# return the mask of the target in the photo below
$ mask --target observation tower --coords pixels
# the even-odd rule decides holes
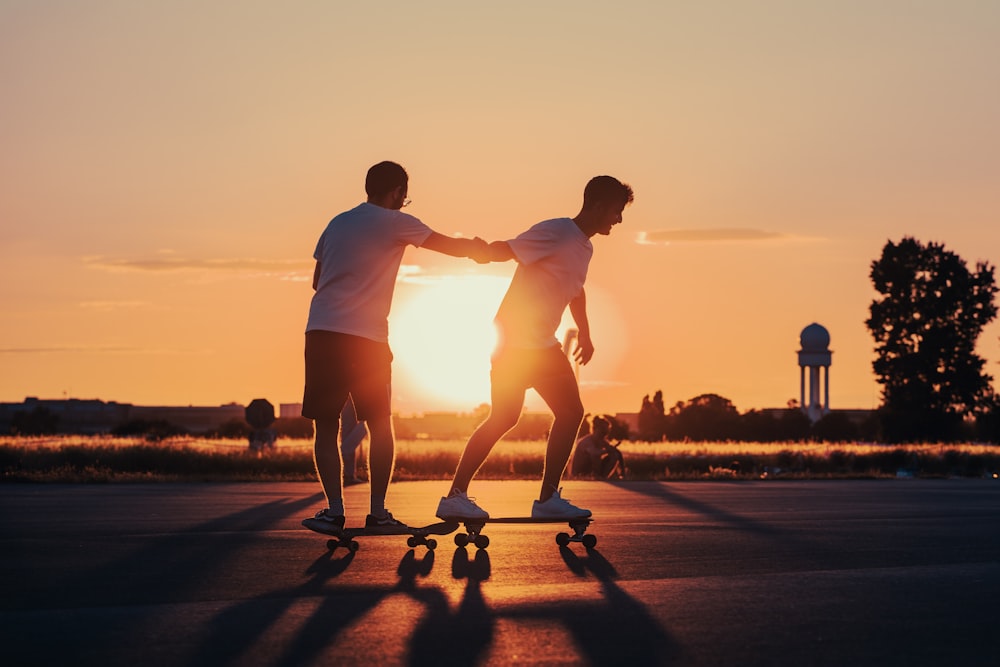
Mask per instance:
[[[800,335],[801,348],[798,352],[798,361],[800,368],[800,405],[812,422],[816,422],[830,411],[829,394],[829,370],[831,363],[832,353],[829,349],[830,335],[826,328],[817,323],[812,323],[803,329]],[[808,401],[807,396],[807,368],[808,370]],[[820,386],[821,376],[823,384]]]

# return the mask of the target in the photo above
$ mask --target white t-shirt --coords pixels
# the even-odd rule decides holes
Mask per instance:
[[[510,285],[495,318],[502,345],[517,348],[539,349],[559,344],[555,334],[567,305],[582,292],[593,251],[592,243],[571,218],[558,218],[538,223],[509,242],[518,264]]]
[[[317,243],[313,257],[320,263],[320,276],[311,303],[306,331],[321,330],[356,335],[380,342],[388,341],[388,317],[398,271],[407,245],[421,246],[432,233],[430,228],[414,216],[368,203],[363,204],[338,215],[330,221]]]

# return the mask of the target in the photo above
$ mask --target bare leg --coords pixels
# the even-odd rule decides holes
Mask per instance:
[[[614,461],[614,465],[608,475],[609,479],[613,475],[618,478],[623,478],[625,474],[625,468],[623,456],[620,450],[616,448],[610,455],[609,458]]]
[[[328,420],[316,419],[315,426],[314,461],[319,479],[328,503],[328,507],[334,504],[342,504],[342,461],[338,445],[339,419]]]
[[[449,494],[456,490],[467,493],[468,487],[472,479],[485,461],[495,444],[511,429],[517,424],[524,401],[524,390],[501,390],[495,387],[492,390],[492,406],[489,416],[475,431],[470,438],[462,454]]]
[[[367,420],[370,433],[369,464],[371,491],[371,513],[380,514],[384,509],[385,498],[390,483],[394,465],[394,436],[392,428],[391,415]]]
[[[577,383],[573,375],[560,375],[536,384],[536,390],[553,412],[555,418],[549,433],[541,488],[539,498],[540,503],[548,500],[558,488],[567,463],[572,452],[584,413]]]

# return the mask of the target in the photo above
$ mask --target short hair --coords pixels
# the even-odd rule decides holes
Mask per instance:
[[[634,198],[633,189],[612,176],[603,175],[592,178],[587,184],[584,191],[584,208],[606,204],[614,204],[624,206],[632,203]]]
[[[595,416],[593,419],[593,427],[596,432],[599,426],[606,430],[610,430],[610,421],[600,416]]]
[[[383,161],[373,166],[368,170],[365,183],[365,190],[369,197],[380,198],[386,195],[396,188],[402,186],[408,186],[408,175],[403,167],[395,162]]]

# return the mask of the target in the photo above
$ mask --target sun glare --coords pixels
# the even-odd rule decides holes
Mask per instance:
[[[457,410],[470,410],[483,403],[488,403],[490,394],[490,356],[497,340],[492,320],[509,283],[509,277],[484,275],[464,275],[429,278],[422,282],[398,287],[396,301],[390,320],[390,343],[394,356],[394,393],[404,386],[417,387],[428,394],[429,403],[441,404]]]
[[[390,322],[390,343],[394,356],[394,394],[408,403],[425,403],[425,410],[443,409],[469,411],[490,400],[490,356],[497,341],[493,320],[510,280],[508,276],[464,275],[428,278],[399,285]],[[591,329],[600,347],[600,359],[581,373],[582,387],[614,371],[627,343],[624,328],[611,301],[597,288],[588,289],[588,309],[591,313]],[[564,340],[566,330],[575,326],[567,308],[556,336],[559,341]],[[527,407],[540,407],[529,392]],[[424,396],[402,396],[421,392]]]

